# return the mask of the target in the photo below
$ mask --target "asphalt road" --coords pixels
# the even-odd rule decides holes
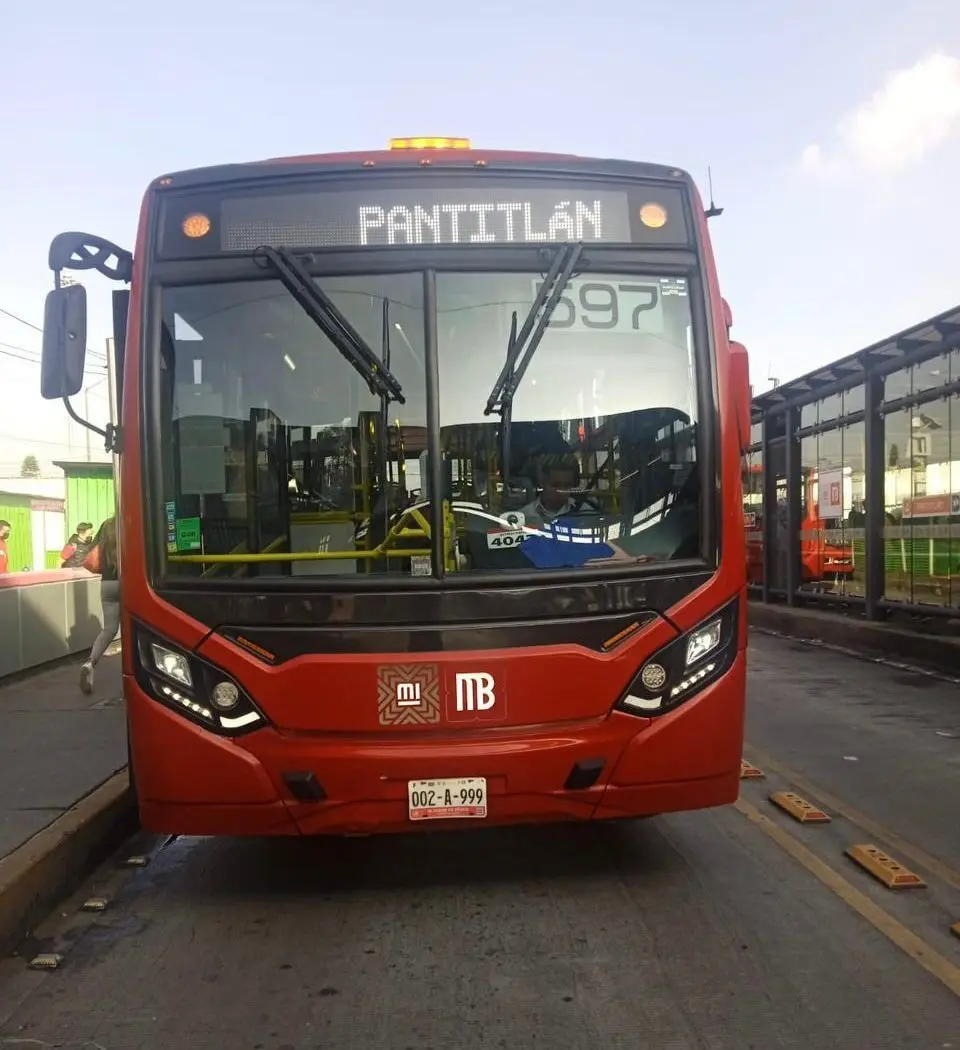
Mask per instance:
[[[154,851],[148,868],[106,867],[38,931],[21,956],[0,961],[0,1047],[127,1050],[180,1047],[267,1050],[453,1050],[481,1048],[728,1050],[903,1050],[960,1047],[960,939],[949,930],[960,918],[960,686],[952,683],[757,634],[752,641],[748,757],[765,767],[766,780],[745,780],[738,806],[620,825],[488,831],[430,837],[288,842],[185,840],[130,845]],[[927,888],[889,891],[843,856],[852,843],[876,843],[925,877]],[[830,824],[801,826],[769,803],[768,793],[794,789],[834,817]],[[60,970],[36,973],[25,962],[41,949],[63,953]],[[112,900],[101,915],[79,911],[81,900],[99,892]]]

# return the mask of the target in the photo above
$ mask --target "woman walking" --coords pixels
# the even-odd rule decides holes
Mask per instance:
[[[115,516],[111,516],[102,523],[93,542],[92,548],[82,567],[101,576],[100,592],[103,618],[103,626],[94,643],[88,658],[81,667],[80,678],[80,689],[88,695],[93,691],[94,669],[108,647],[117,635],[120,625],[120,592],[116,526]]]

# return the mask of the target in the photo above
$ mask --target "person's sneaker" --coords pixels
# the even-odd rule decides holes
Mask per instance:
[[[86,662],[81,666],[80,677],[80,690],[86,694],[92,694],[94,673],[92,663]]]

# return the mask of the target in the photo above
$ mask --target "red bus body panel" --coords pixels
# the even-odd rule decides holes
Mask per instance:
[[[589,720],[516,728],[489,729],[475,735],[406,733],[328,734],[265,729],[235,742],[214,737],[147,698],[132,678],[126,680],[142,823],[151,831],[201,835],[234,834],[349,834],[411,831],[407,810],[407,780],[428,777],[486,776],[489,816],[483,821],[456,819],[423,822],[430,829],[509,823],[602,819],[659,813],[732,803],[738,796],[744,713],[745,655],[741,650],[730,672],[678,709],[652,720],[616,712]],[[321,804],[295,801],[280,778],[284,770],[317,770],[328,796]],[[595,786],[581,791],[564,790],[563,785],[574,762],[604,758],[604,770]],[[574,684],[587,692],[592,684],[586,676]]]
[[[271,667],[161,599],[150,586],[144,544],[141,412],[141,323],[151,190],[142,205],[128,319],[123,393],[124,449],[121,461],[124,634],[129,638],[134,619],[222,667],[242,684],[270,719],[270,726],[235,739],[219,738],[149,698],[134,680],[135,647],[124,646],[123,660],[133,768],[143,826],[151,831],[195,835],[293,835],[383,833],[470,828],[510,823],[626,818],[729,804],[738,797],[744,721],[746,668],[746,552],[742,513],[737,379],[731,367],[723,306],[701,201],[695,199],[714,339],[722,479],[722,557],[710,581],[607,654],[572,646],[457,652],[308,655]],[[739,599],[737,654],[728,672],[675,709],[654,718],[633,716],[612,708],[648,656],[735,597]],[[446,676],[458,670],[494,670],[506,693],[496,720],[465,723],[445,717],[440,725],[384,729],[376,719],[376,667],[388,663],[434,663]],[[410,821],[407,809],[407,780],[485,775],[489,812],[485,819]],[[284,771],[314,770],[327,794],[322,802],[296,801],[281,778]],[[385,152],[279,158],[290,165],[347,160],[419,164],[421,156]],[[604,759],[602,775],[590,789],[568,790],[563,786],[574,762]],[[571,159],[563,155],[475,152],[476,157],[545,160]],[[463,163],[462,151],[430,152],[427,159],[439,167],[445,158]]]

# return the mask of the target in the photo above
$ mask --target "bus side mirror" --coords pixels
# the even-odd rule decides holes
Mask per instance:
[[[55,289],[48,294],[45,303],[41,369],[41,396],[49,400],[67,398],[79,392],[83,383],[87,330],[86,293],[84,286],[76,284]]]
[[[749,358],[745,345],[735,341],[730,341],[731,376],[742,453],[750,445],[751,425],[751,388],[749,374]]]

